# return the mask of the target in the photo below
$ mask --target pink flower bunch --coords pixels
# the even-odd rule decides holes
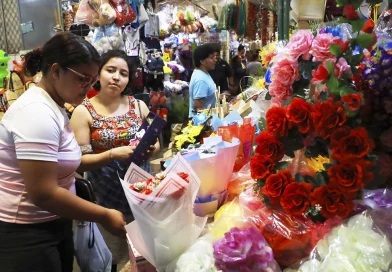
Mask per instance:
[[[330,52],[330,48],[331,44],[334,44],[338,39],[339,41],[339,37],[335,37],[330,33],[322,33],[324,34],[319,34],[314,38],[310,52],[313,56],[313,61],[319,61],[323,62],[330,59],[335,59],[335,56]]]
[[[291,58],[298,59],[301,55],[303,60],[309,60],[311,56],[310,51],[314,37],[312,33],[308,30],[300,30],[294,34],[287,45],[287,47],[289,50],[289,54]]]

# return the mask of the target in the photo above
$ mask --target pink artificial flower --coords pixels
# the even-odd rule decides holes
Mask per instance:
[[[287,47],[289,50],[289,54],[291,58],[298,59],[302,54],[302,59],[307,60],[309,60],[311,56],[309,52],[311,48],[314,37],[310,30],[300,30],[294,34],[287,45]]]
[[[347,61],[343,58],[341,57],[335,65],[334,73],[336,77],[340,78],[344,75],[351,79],[353,75],[351,69],[350,65],[348,65]]]
[[[275,80],[270,84],[269,89],[269,93],[272,97],[277,99],[282,102],[282,101],[286,99],[292,95],[292,90],[291,85],[287,85],[283,84],[278,80]]]
[[[298,61],[292,58],[280,58],[278,61],[273,64],[272,69],[272,81],[279,81],[282,85],[291,86],[298,78],[299,80],[299,72]]]
[[[313,56],[313,61],[315,62],[319,61],[323,62],[329,59],[333,59],[336,57],[330,52],[330,48],[331,44],[335,43],[335,41],[339,40],[339,37],[335,37],[330,33],[325,33],[323,34],[319,34],[314,38],[310,52]]]

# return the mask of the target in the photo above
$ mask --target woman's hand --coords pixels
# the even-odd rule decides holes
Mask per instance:
[[[117,160],[121,161],[129,159],[133,154],[136,147],[134,146],[121,146],[123,147],[118,147],[111,150],[110,153],[110,159],[113,160]]]
[[[126,224],[125,219],[122,213],[116,210],[112,209],[107,209],[104,219],[100,222],[99,222],[107,231],[116,236],[123,237],[124,237],[126,233],[125,226]]]
[[[147,158],[151,158],[154,154],[154,152],[156,149],[157,148],[153,145],[151,145],[148,150],[147,153]]]

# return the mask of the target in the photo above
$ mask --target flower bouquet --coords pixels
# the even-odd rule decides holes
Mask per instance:
[[[178,257],[190,247],[199,236],[206,222],[206,218],[196,217],[193,212],[193,206],[200,184],[200,180],[187,162],[180,156],[176,156],[170,165],[163,174],[157,177],[153,177],[132,163],[124,178],[121,182],[129,204],[135,218],[135,221],[126,226],[127,232],[136,250],[160,271],[165,271],[167,265]]]
[[[291,272],[300,271],[304,272],[319,271],[330,272],[334,271],[357,272],[382,271],[389,271],[392,266],[392,247],[390,242],[384,234],[378,229],[367,212],[365,212],[354,216],[349,219],[343,224],[335,228],[322,239],[318,242],[316,247],[310,256],[309,260],[300,265],[299,269],[286,269],[285,272]]]

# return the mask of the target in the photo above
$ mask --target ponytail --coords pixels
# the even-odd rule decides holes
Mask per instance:
[[[24,72],[26,75],[31,77],[35,75],[42,70],[43,58],[43,52],[42,48],[37,48],[32,51],[24,55]]]

